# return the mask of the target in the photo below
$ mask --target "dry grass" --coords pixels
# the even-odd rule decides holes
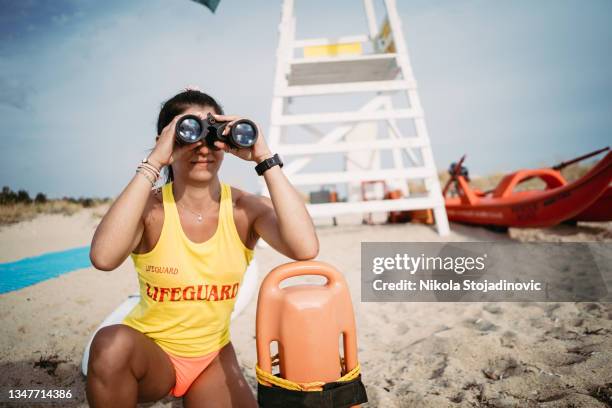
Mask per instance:
[[[485,191],[491,190],[495,188],[506,174],[504,173],[495,173],[490,175],[472,178],[470,181],[470,186]],[[577,163],[567,167],[560,172],[568,182],[572,182],[578,179],[588,172],[598,161],[594,161],[584,164]],[[539,179],[532,179],[519,185],[516,190],[518,191],[533,190],[540,190],[545,188],[545,183]],[[439,175],[441,185],[444,186],[450,177],[448,172],[441,172]]]
[[[587,164],[574,164],[567,167],[561,171],[562,174],[566,179],[569,182],[575,181],[587,173],[598,161],[594,161]]]
[[[57,200],[51,200],[44,203],[33,203],[29,204],[23,203],[19,203],[0,205],[0,225],[6,225],[33,219],[40,214],[58,214],[71,215],[79,211],[84,208],[96,207],[108,203],[108,200],[104,200],[94,199],[89,201],[79,202],[74,200],[61,199]]]

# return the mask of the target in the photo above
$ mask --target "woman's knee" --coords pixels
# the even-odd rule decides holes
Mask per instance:
[[[115,374],[130,367],[130,357],[134,348],[134,336],[130,328],[124,325],[118,324],[104,327],[97,332],[92,341],[90,348],[88,367],[88,372],[95,375],[101,376]]]

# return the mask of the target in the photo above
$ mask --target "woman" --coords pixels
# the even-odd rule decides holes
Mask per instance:
[[[190,114],[205,118],[210,111],[218,121],[230,121],[226,133],[238,116],[224,116],[221,108],[213,98],[197,90],[187,90],[166,101],[159,114],[156,144],[150,155],[138,167],[135,175],[104,216],[93,237],[90,258],[96,268],[108,271],[115,269],[130,255],[138,272],[141,300],[121,324],[105,327],[98,332],[92,342],[88,364],[87,397],[91,407],[133,407],[138,402],[155,401],[170,394],[183,398],[184,407],[257,407],[255,399],[241,372],[229,336],[229,321],[237,292],[257,240],[261,237],[278,251],[295,260],[310,260],[318,254],[318,241],[312,221],[300,196],[284,175],[280,166],[266,163],[263,175],[272,199],[246,193],[220,182],[217,174],[226,152],[245,160],[260,163],[273,156],[261,134],[251,149],[235,149],[217,140],[214,150],[202,142],[183,146],[175,144],[175,127],[181,116]],[[170,166],[170,181],[159,190],[152,190],[162,166]]]

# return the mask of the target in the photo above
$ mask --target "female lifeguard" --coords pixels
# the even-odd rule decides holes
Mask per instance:
[[[175,135],[176,123],[183,116],[189,114],[205,119],[210,112],[217,121],[230,121],[226,133],[239,117],[223,115],[222,109],[213,98],[197,90],[186,90],[167,101],[162,107],[157,124],[157,142],[150,155],[137,167],[137,172],[104,216],[93,237],[90,258],[96,268],[109,271],[118,267],[130,255],[139,277],[141,301],[121,323],[99,330],[92,342],[88,364],[87,397],[91,407],[133,407],[138,402],[155,401],[170,394],[183,398],[184,407],[257,407],[256,401],[240,369],[229,335],[230,317],[243,275],[253,255],[253,248],[260,237],[281,253],[296,260],[312,259],[318,254],[318,241],[313,224],[302,199],[283,174],[281,161],[269,150],[261,133],[253,147],[237,149],[219,141],[214,142],[216,149],[201,141],[190,145],[177,145]],[[256,164],[270,192],[270,199],[239,190],[221,182],[217,176],[226,152]],[[169,166],[169,181],[159,189],[152,190],[163,166]]]

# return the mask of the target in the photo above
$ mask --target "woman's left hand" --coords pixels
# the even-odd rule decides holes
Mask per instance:
[[[258,163],[272,156],[272,155],[265,141],[263,133],[256,123],[258,135],[256,142],[251,148],[235,148],[221,141],[216,141],[215,146],[244,160],[251,161]],[[224,130],[223,135],[228,135],[235,122],[243,118],[238,116],[222,115],[212,114],[216,121],[229,122]]]

